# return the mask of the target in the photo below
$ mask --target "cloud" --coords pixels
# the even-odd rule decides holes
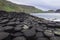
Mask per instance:
[[[31,5],[43,10],[47,10],[51,9],[55,10],[60,8],[60,4],[59,6],[60,2],[60,0],[8,0],[10,1],[18,4]]]

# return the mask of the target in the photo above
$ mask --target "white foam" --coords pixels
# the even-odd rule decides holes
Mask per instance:
[[[53,21],[57,21],[60,22],[60,13],[32,13],[31,15],[41,18],[43,18],[47,20]]]
[[[53,19],[47,19],[45,20],[55,21],[60,22],[60,19],[55,18]]]

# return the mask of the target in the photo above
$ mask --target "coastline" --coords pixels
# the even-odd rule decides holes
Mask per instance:
[[[60,13],[31,13],[31,15],[41,18],[47,19],[45,20],[55,21],[59,22],[60,20]]]
[[[4,39],[5,40],[9,40],[7,39],[12,40],[28,40],[26,39],[31,40],[39,40],[37,39],[41,40],[39,39],[44,40],[56,40],[54,39],[58,40],[57,36],[58,38],[60,35],[60,22],[57,22],[46,20],[45,19],[36,17],[22,12],[16,13],[18,12],[12,12],[0,11],[0,40]],[[59,39],[60,39],[60,38],[59,37]]]

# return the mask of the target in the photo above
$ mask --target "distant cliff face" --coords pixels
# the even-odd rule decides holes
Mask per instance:
[[[59,13],[60,13],[60,9],[58,9],[54,12]]]
[[[18,5],[8,1],[4,0],[0,0],[0,10],[11,11],[21,12],[34,13],[39,12],[43,12],[43,11],[32,6],[22,5]]]
[[[45,11],[45,13],[55,13],[55,11],[53,10],[47,10],[49,11]]]

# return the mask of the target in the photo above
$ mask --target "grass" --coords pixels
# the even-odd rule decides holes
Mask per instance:
[[[31,13],[38,13],[43,12],[43,11],[32,6],[22,5],[18,5],[5,0],[0,0],[0,10],[4,10],[9,12],[12,11],[20,12]]]

